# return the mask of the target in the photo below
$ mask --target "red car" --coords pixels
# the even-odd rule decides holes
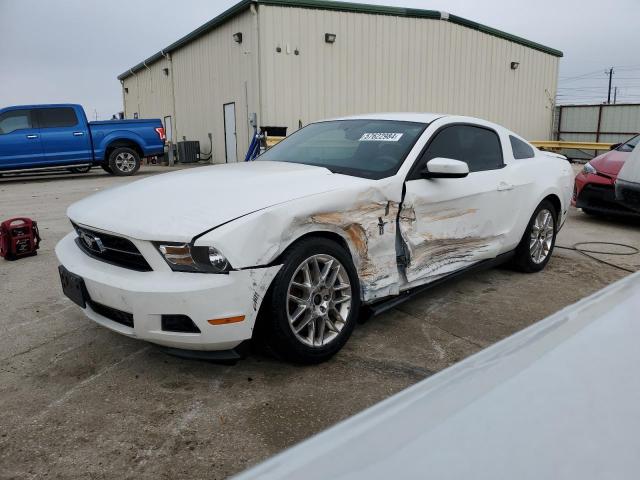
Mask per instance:
[[[614,183],[626,159],[640,141],[640,134],[625,142],[612,146],[611,150],[594,158],[585,164],[583,169],[576,177],[572,201],[572,205],[583,210],[586,214],[638,215],[633,211],[616,201]]]

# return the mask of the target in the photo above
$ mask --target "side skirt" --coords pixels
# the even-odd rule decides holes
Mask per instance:
[[[505,263],[512,259],[515,253],[515,250],[498,255],[498,256],[492,259],[485,260],[466,268],[457,271],[429,283],[403,291],[399,295],[368,305],[367,309],[370,317],[376,316],[401,304],[411,298],[427,291],[453,279],[467,274],[492,268]]]
[[[34,172],[57,172],[71,168],[80,168],[97,165],[93,163],[79,163],[77,164],[70,164],[54,165],[43,167],[27,167],[20,169],[0,170],[0,174],[15,174],[22,173],[26,174]]]

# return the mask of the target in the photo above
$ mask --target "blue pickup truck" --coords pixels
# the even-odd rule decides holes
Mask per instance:
[[[87,172],[94,166],[100,166],[110,174],[122,176],[133,175],[139,170],[142,158],[164,154],[165,133],[162,123],[159,119],[143,120],[117,120],[89,122],[82,107],[74,104],[52,104],[44,105],[14,106],[0,109],[0,174],[11,171],[32,170],[38,169],[43,170],[55,167],[65,167],[75,173]]]

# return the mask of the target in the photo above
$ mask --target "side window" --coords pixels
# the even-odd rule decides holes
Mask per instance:
[[[533,148],[526,143],[515,137],[510,135],[509,138],[512,147],[513,155],[515,159],[522,159],[533,158],[535,155]]]
[[[38,109],[39,128],[44,128],[71,127],[78,124],[78,120],[73,108],[67,107],[63,107],[59,108],[50,108]]]
[[[32,126],[30,110],[14,110],[0,114],[0,134],[8,134],[20,129],[30,129]]]
[[[503,163],[502,149],[498,135],[490,129],[468,125],[452,125],[441,130],[431,142],[420,161],[420,170],[430,160],[437,157],[441,157],[464,161],[468,164],[470,172],[484,171],[501,168]]]

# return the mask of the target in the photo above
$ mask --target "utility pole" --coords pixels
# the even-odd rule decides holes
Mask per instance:
[[[614,98],[613,103],[616,104],[617,98],[617,93],[618,87],[616,87],[618,86],[614,87]]]
[[[610,104],[611,102],[612,79],[612,78],[614,71],[613,67],[611,67],[608,72],[609,78],[608,91],[608,95],[607,104]]]

